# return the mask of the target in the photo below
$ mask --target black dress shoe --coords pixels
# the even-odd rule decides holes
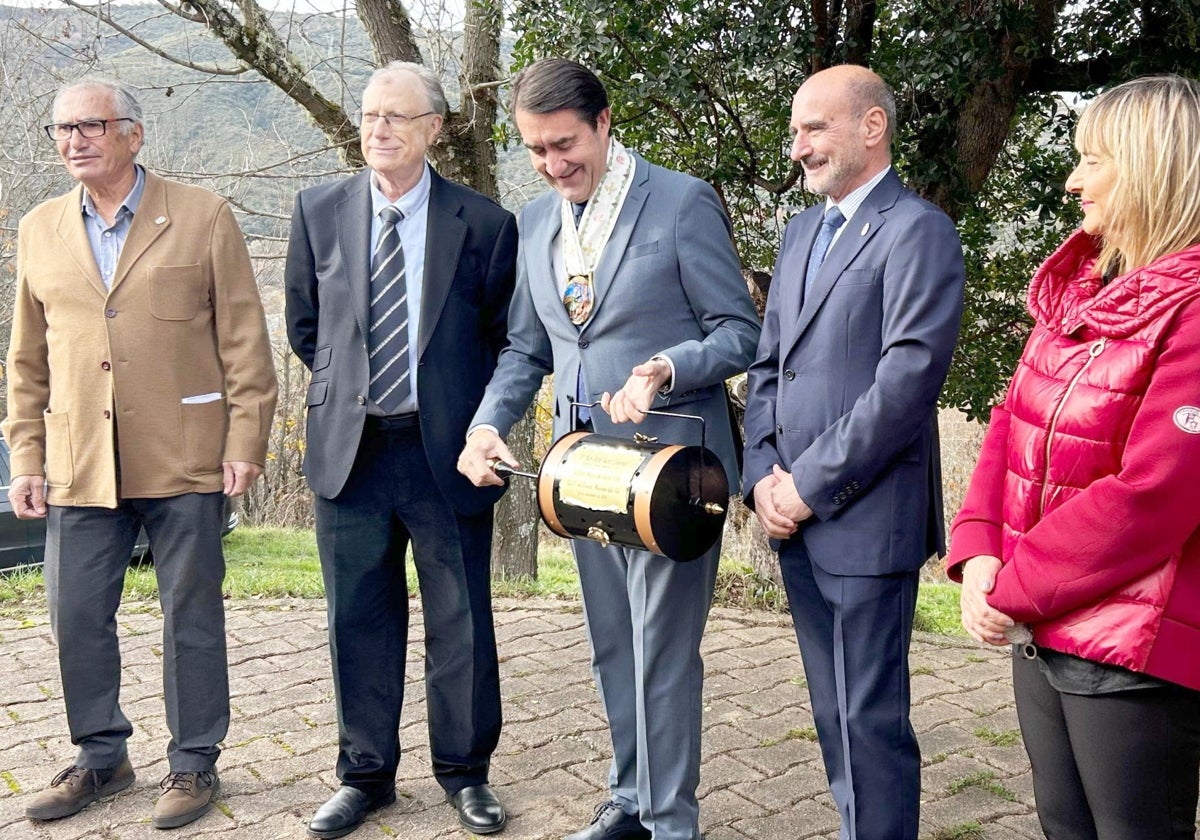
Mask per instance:
[[[323,840],[341,837],[350,833],[358,827],[369,813],[395,802],[395,788],[391,787],[373,794],[369,792],[348,786],[342,786],[332,797],[319,807],[307,826],[308,834]]]
[[[609,801],[598,806],[589,826],[568,836],[565,840],[651,840],[653,834],[642,825],[638,816],[625,813],[615,801]]]
[[[501,831],[506,825],[507,815],[503,805],[488,783],[464,788],[452,795],[447,794],[447,800],[456,808],[460,824],[468,830],[477,834],[489,834]]]

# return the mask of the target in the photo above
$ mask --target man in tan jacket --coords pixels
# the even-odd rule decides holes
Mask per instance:
[[[125,571],[140,526],[146,529],[154,555],[164,621],[163,661],[170,769],[153,815],[157,828],[181,826],[204,814],[218,788],[215,764],[230,719],[222,594],[224,497],[241,495],[262,472],[277,391],[265,320],[246,246],[227,203],[205,190],[160,179],[135,163],[144,135],[141,107],[126,86],[93,78],[59,90],[47,131],[78,187],[33,209],[19,224],[17,289],[8,366],[8,416],[2,427],[11,449],[10,502],[18,518],[48,518],[45,575],[52,630],[57,641],[68,724],[78,755],[25,809],[29,819],[62,818],[130,785],[135,777],[125,745],[133,729],[118,705],[121,670],[115,622]]]

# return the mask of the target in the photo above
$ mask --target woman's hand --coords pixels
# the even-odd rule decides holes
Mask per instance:
[[[975,640],[1000,647],[1009,643],[1004,634],[1015,623],[1010,617],[991,607],[985,597],[993,590],[996,576],[1002,566],[1000,559],[989,555],[980,555],[968,559],[962,566],[963,577],[960,598],[962,625]]]

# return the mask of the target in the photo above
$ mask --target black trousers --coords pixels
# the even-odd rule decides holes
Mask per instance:
[[[1031,761],[1038,816],[1047,840],[1193,840],[1200,774],[1200,692],[1177,686],[1143,689],[1098,695],[1076,695],[1059,692],[1050,685],[1036,662],[1018,656],[1014,658],[1014,686],[1021,731]]]
[[[409,608],[404,556],[411,541],[421,594],[425,628],[425,684],[433,773],[447,793],[487,782],[490,757],[498,741],[501,723],[498,669],[490,596],[491,511],[476,517],[459,516],[438,491],[421,442],[418,426],[366,430],[345,489],[334,499],[315,498],[316,532],[328,604],[329,631],[340,739],[337,773],[343,784],[373,792],[393,785],[400,755],[399,726],[404,697]]]
[[[121,662],[116,620],[126,572],[140,525],[145,527],[153,553],[163,619],[162,664],[165,711],[171,739],[166,750],[172,772],[211,771],[220,752],[218,744],[227,734],[230,712],[222,585],[225,569],[220,537],[224,516],[224,495],[219,492],[151,499],[123,499],[115,509],[49,506],[45,574],[51,625],[57,644],[71,742],[80,748],[74,764],[91,769],[110,769],[123,761],[132,727],[120,707]]]

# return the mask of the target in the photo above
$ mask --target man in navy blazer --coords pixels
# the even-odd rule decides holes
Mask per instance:
[[[707,443],[724,465],[731,489],[739,485],[739,471],[723,380],[749,366],[760,329],[731,239],[729,223],[710,184],[654,165],[623,147],[611,132],[612,116],[604,86],[590,70],[568,60],[550,58],[529,65],[514,80],[510,107],[533,166],[554,189],[529,203],[521,215],[521,248],[507,346],[475,418],[458,467],[480,485],[500,484],[489,459],[516,463],[502,439],[524,412],[547,374],[554,373],[554,432],[561,436],[579,419],[571,403],[600,401],[586,422],[598,433],[630,439],[638,431],[671,443],[700,443],[699,423],[644,412],[661,408],[704,418]],[[566,840],[699,840],[697,789],[699,782],[703,667],[699,647],[714,589],[721,542],[692,562],[678,563],[646,551],[576,539],[571,545],[577,561],[595,677],[609,723],[613,749],[609,777],[610,799],[597,807],[592,823]],[[596,245],[586,276],[571,277],[569,249],[575,235]],[[611,235],[598,241],[590,239],[603,219],[608,219]],[[569,290],[580,279],[587,289],[576,299]],[[586,301],[581,308],[569,309],[563,298]]]
[[[841,838],[852,840],[916,840],[919,816],[920,755],[909,717],[908,654],[920,568],[931,555],[944,551],[935,405],[955,347],[962,310],[964,266],[958,235],[946,215],[902,186],[889,161],[896,105],[885,83],[867,68],[845,65],[818,72],[801,85],[793,101],[791,158],[803,166],[808,189],[827,198],[789,222],[776,265],[757,357],[749,373],[743,493],[779,554],[831,791],[842,817]]]
[[[425,152],[442,125],[446,101],[437,77],[421,65],[395,62],[375,72],[363,94],[362,149],[369,168],[354,176],[301,191],[296,200],[285,275],[287,327],[293,349],[313,373],[307,396],[306,476],[314,492],[317,539],[326,590],[340,741],[337,772],[343,786],[316,812],[307,829],[313,837],[339,837],[354,830],[369,812],[394,801],[408,624],[405,554],[410,541],[421,589],[426,646],[425,677],[433,771],[466,828],[481,835],[503,829],[507,815],[488,783],[489,763],[501,726],[498,668],[490,599],[492,508],[501,490],[474,487],[454,469],[461,442],[506,340],[507,310],[514,282],[517,235],[514,217],[484,196],[440,177],[425,161]]]

